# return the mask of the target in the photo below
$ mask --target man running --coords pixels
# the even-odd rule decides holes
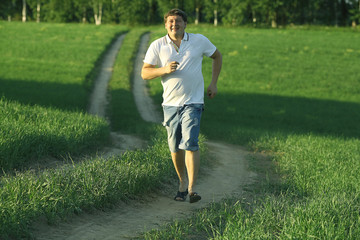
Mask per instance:
[[[197,177],[200,164],[200,155],[198,142],[198,138],[200,130],[200,120],[204,105],[204,79],[202,75],[202,65],[203,55],[213,59],[212,68],[212,80],[207,89],[207,94],[210,99],[214,98],[217,93],[217,81],[221,70],[222,62],[222,55],[210,41],[204,36],[200,34],[194,34],[185,32],[187,21],[187,14],[179,9],[171,9],[164,17],[165,27],[167,31],[167,35],[152,42],[146,54],[142,70],[141,75],[144,80],[148,80],[160,77],[163,88],[163,104],[164,120],[163,124],[167,130],[169,147],[173,163],[179,179],[179,188],[177,194],[174,199],[177,201],[185,201],[188,194],[190,198],[190,203],[199,201],[201,197],[195,190],[195,184]]]

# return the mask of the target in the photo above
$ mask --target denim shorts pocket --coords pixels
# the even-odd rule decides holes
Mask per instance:
[[[174,118],[176,115],[176,111],[177,111],[175,107],[167,106],[163,106],[163,109],[164,119],[162,123],[163,126],[165,127],[169,127],[171,122]]]

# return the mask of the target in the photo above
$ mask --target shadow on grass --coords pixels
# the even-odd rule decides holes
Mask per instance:
[[[51,78],[48,82],[37,82],[35,78],[33,81],[29,80],[4,79],[0,78],[0,97],[4,97],[7,99],[19,102],[28,105],[38,105],[46,107],[55,107],[63,110],[80,111],[86,111],[88,106],[89,96],[94,84],[95,80],[100,73],[101,64],[111,45],[116,41],[118,37],[127,32],[120,32],[114,36],[101,53],[93,64],[92,69],[84,77],[83,81],[76,84],[63,84],[59,82],[51,82]],[[43,74],[40,71],[39,74]]]
[[[144,139],[149,140],[154,136],[159,126],[161,126],[160,123],[152,123],[144,121],[139,113],[136,109],[137,109],[132,92],[122,89],[117,89],[115,90],[110,90],[111,102],[108,106],[107,114],[111,120],[111,129],[114,131],[120,131],[123,133],[135,134],[139,136]]]
[[[9,100],[16,101],[22,104],[27,105],[37,105],[47,107],[53,107],[58,108],[64,110],[76,111],[80,109],[86,109],[87,103],[87,96],[88,94],[85,88],[80,84],[66,84],[46,82],[26,81],[20,80],[16,80],[0,79],[1,88],[0,91],[0,96],[2,96]]]
[[[290,134],[296,133],[300,134],[313,133],[318,135],[351,138],[359,138],[360,134],[360,104],[349,102],[343,102],[331,100],[312,99],[297,97],[289,97],[258,94],[226,94],[218,95],[216,100],[207,100],[202,122],[202,132],[210,138],[215,138],[240,144],[244,144],[265,134],[277,133]]]

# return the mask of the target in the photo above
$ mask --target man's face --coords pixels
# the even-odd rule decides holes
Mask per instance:
[[[169,35],[171,36],[182,37],[184,33],[185,27],[186,29],[186,24],[182,18],[183,17],[179,16],[175,15],[176,16],[168,16],[165,24],[165,28],[166,28]]]

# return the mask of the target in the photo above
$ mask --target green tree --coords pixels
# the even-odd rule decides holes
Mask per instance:
[[[78,22],[79,20],[77,17],[76,11],[74,11],[75,7],[74,2],[73,0],[49,0],[44,2],[41,12],[42,12],[44,21],[51,22]]]
[[[92,0],[91,3],[90,3],[93,9],[95,23],[96,25],[100,25],[102,20],[103,8],[103,0]]]
[[[199,24],[200,20],[200,12],[203,6],[204,2],[203,0],[194,0],[195,16],[195,23],[196,25]]]
[[[223,2],[223,8],[226,12],[226,13],[223,18],[222,21],[224,24],[239,25],[242,21],[243,17],[244,5],[246,5],[245,1],[237,0],[226,0],[224,1]]]
[[[157,0],[158,5],[159,9],[159,14],[162,16],[171,9],[176,8],[180,8],[181,10],[181,5],[178,0]]]
[[[352,26],[355,27],[356,27],[357,24],[360,24],[360,0],[356,1],[357,0],[354,0],[350,2],[350,7],[349,5],[350,10],[349,11],[350,15],[350,19],[352,22]]]
[[[133,0],[130,2],[126,0],[118,0],[117,3],[117,10],[119,21],[120,23],[127,24],[147,24],[149,19],[149,3],[148,1],[138,0]]]
[[[44,4],[45,0],[27,0],[27,4],[28,4],[32,19],[36,19],[36,22],[40,22],[41,20],[41,6]]]
[[[17,16],[21,16],[20,15],[22,4],[22,0],[3,0],[5,1],[0,1],[0,15],[2,19],[8,19],[6,20],[11,21],[15,18],[16,20]]]
[[[89,2],[88,0],[74,0],[74,5],[76,10],[75,14],[77,19],[81,19],[82,24],[83,23],[86,23],[88,20],[89,11],[90,7]]]

